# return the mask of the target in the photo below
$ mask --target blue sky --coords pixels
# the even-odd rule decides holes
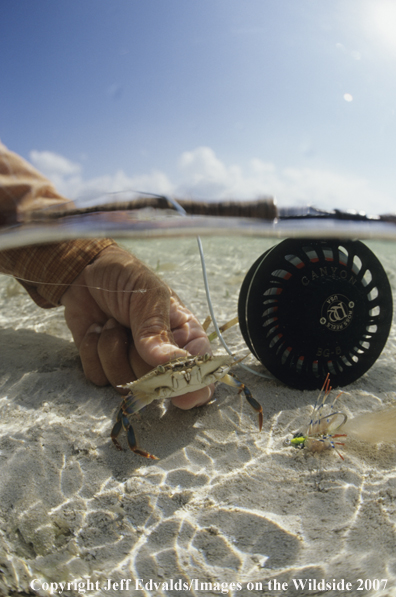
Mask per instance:
[[[0,138],[6,145],[34,163],[69,197],[91,198],[107,192],[135,189],[203,198],[255,198],[261,194],[275,194],[280,205],[311,203],[318,206],[363,209],[372,212],[395,211],[396,162],[396,3],[392,0],[103,0],[70,2],[63,0],[15,0],[2,3],[0,27],[1,76],[0,109]]]

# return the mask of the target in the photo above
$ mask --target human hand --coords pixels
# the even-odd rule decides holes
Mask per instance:
[[[174,358],[211,352],[210,344],[202,327],[196,318],[183,304],[177,295],[141,261],[115,244],[103,250],[84,270],[62,296],[61,301],[65,308],[65,318],[79,352],[85,375],[94,384],[101,386],[110,383],[119,391],[118,386],[135,380],[157,366]],[[172,399],[173,404],[184,410],[206,403],[211,398],[214,389],[213,385]]]

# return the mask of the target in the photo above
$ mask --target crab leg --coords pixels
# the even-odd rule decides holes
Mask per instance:
[[[126,415],[128,415],[136,413],[158,398],[157,392],[151,395],[143,392],[136,392],[131,392],[126,396],[125,401]]]
[[[122,406],[118,413],[116,422],[112,430],[111,434],[111,438],[114,444],[118,450],[123,450],[117,439],[118,436],[122,428],[126,431],[127,436],[127,440],[129,448],[135,453],[143,457],[150,458],[148,459],[158,460],[157,457],[141,449],[137,446],[137,442],[133,427],[130,422],[127,415],[124,411],[123,406]]]
[[[222,377],[220,381],[230,386],[238,388],[239,392],[243,392],[247,400],[251,406],[258,414],[259,426],[259,430],[261,431],[263,423],[263,413],[262,406],[258,402],[252,395],[250,391],[245,384],[243,384],[233,373],[229,373]]]
[[[129,428],[125,431],[127,431],[127,440],[129,448],[135,453],[141,456],[149,459],[158,460],[158,457],[157,457],[138,447],[134,431],[132,425],[129,425]]]
[[[238,317],[233,318],[233,319],[221,326],[219,328],[220,333],[222,333],[232,327],[238,323]],[[210,315],[205,321],[203,325],[205,332],[211,322],[211,320]],[[217,336],[217,332],[215,331],[208,335],[209,342],[212,342]]]
[[[117,415],[116,423],[115,424],[112,429],[111,434],[111,438],[116,448],[121,451],[123,450],[117,439],[123,427],[122,417],[123,417],[122,409],[120,409]]]

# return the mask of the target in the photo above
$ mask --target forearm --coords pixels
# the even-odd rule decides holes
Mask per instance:
[[[15,153],[10,151],[0,142],[0,225],[12,224],[25,219],[27,214],[31,211],[57,206],[73,205],[73,203],[58,193],[50,181],[36,170],[33,166]]]
[[[109,239],[75,240],[0,251],[0,272],[14,276],[26,289],[35,302],[40,306],[46,308],[59,304],[60,298],[67,288],[90,262],[105,248],[115,243]],[[58,193],[52,184],[30,164],[0,143],[0,225],[16,223],[24,220],[29,211],[73,203]]]
[[[61,297],[70,285],[90,262],[105,248],[116,243],[109,239],[80,239],[71,241],[31,246],[15,249],[0,251],[0,272],[14,276],[25,288],[39,307],[48,308],[59,305]]]

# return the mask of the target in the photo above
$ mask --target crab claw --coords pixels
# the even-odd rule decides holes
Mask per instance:
[[[247,400],[251,406],[258,414],[259,430],[262,431],[263,421],[263,413],[262,406],[258,402],[252,395],[250,391],[245,384],[243,384],[233,373],[229,373],[221,378],[221,382],[225,383],[230,386],[238,388],[239,392],[243,392]]]

